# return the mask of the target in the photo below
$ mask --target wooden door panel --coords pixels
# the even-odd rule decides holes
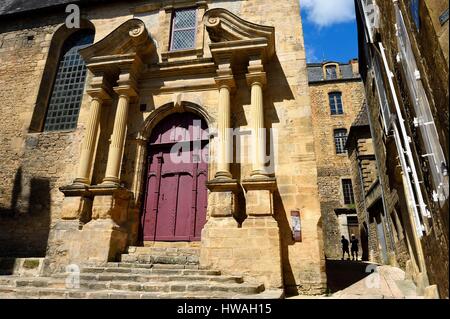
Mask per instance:
[[[202,121],[195,115],[188,113],[171,115],[155,127],[149,141],[149,159],[147,179],[147,187],[144,210],[142,221],[144,240],[167,241],[181,241],[200,240],[202,228],[206,222],[207,191],[206,187],[208,164],[193,160],[193,140],[201,139],[202,151],[207,152],[208,138],[206,122]],[[183,147],[174,147],[178,141],[184,141]],[[201,127],[194,127],[193,122],[201,123]]]

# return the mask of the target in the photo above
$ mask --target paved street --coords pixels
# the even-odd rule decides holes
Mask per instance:
[[[311,299],[315,298],[326,299],[422,299],[416,293],[416,288],[412,281],[405,279],[405,272],[398,268],[384,265],[382,266],[370,263],[358,261],[340,260],[327,260],[327,274],[328,278],[329,294],[318,297],[302,296],[291,297],[294,299]]]

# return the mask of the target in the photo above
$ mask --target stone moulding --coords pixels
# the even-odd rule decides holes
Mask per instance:
[[[136,54],[142,57],[149,56],[156,51],[155,43],[145,26],[144,22],[139,19],[130,19],[118,27],[104,38],[90,46],[84,49],[80,50],[80,53],[88,65],[95,60],[107,61],[109,56],[114,60],[120,59],[120,57],[127,56],[127,54]]]
[[[266,60],[270,60],[275,54],[275,28],[271,26],[266,26],[253,23],[242,19],[225,9],[220,8],[216,8],[207,11],[204,16],[203,21],[210,38],[212,42],[210,46],[212,52],[216,51],[231,50],[253,50],[258,51],[262,50],[263,55]]]

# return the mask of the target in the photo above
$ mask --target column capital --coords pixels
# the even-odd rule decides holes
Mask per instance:
[[[121,96],[123,95],[128,97],[129,98],[137,97],[138,96],[138,92],[134,85],[122,85],[120,86],[114,87],[114,91],[117,95]]]
[[[221,76],[217,77],[214,79],[216,83],[219,88],[226,87],[229,89],[230,89],[230,91],[236,88],[236,85],[234,77],[231,75],[227,76]]]
[[[102,88],[91,88],[87,90],[87,94],[94,100],[95,99],[102,101],[106,100],[110,100],[111,98],[110,94],[108,93],[106,89]]]
[[[265,72],[254,72],[246,74],[247,83],[250,87],[253,85],[261,85],[261,87],[265,87],[267,83],[267,79],[266,74]]]

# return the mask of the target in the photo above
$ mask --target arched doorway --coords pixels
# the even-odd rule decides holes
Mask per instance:
[[[192,113],[177,113],[168,116],[153,129],[148,145],[148,159],[146,179],[146,190],[142,220],[143,237],[144,241],[199,241],[201,237],[201,230],[206,222],[207,194],[206,182],[208,177],[208,166],[207,161],[209,141],[206,122],[198,116]]]

